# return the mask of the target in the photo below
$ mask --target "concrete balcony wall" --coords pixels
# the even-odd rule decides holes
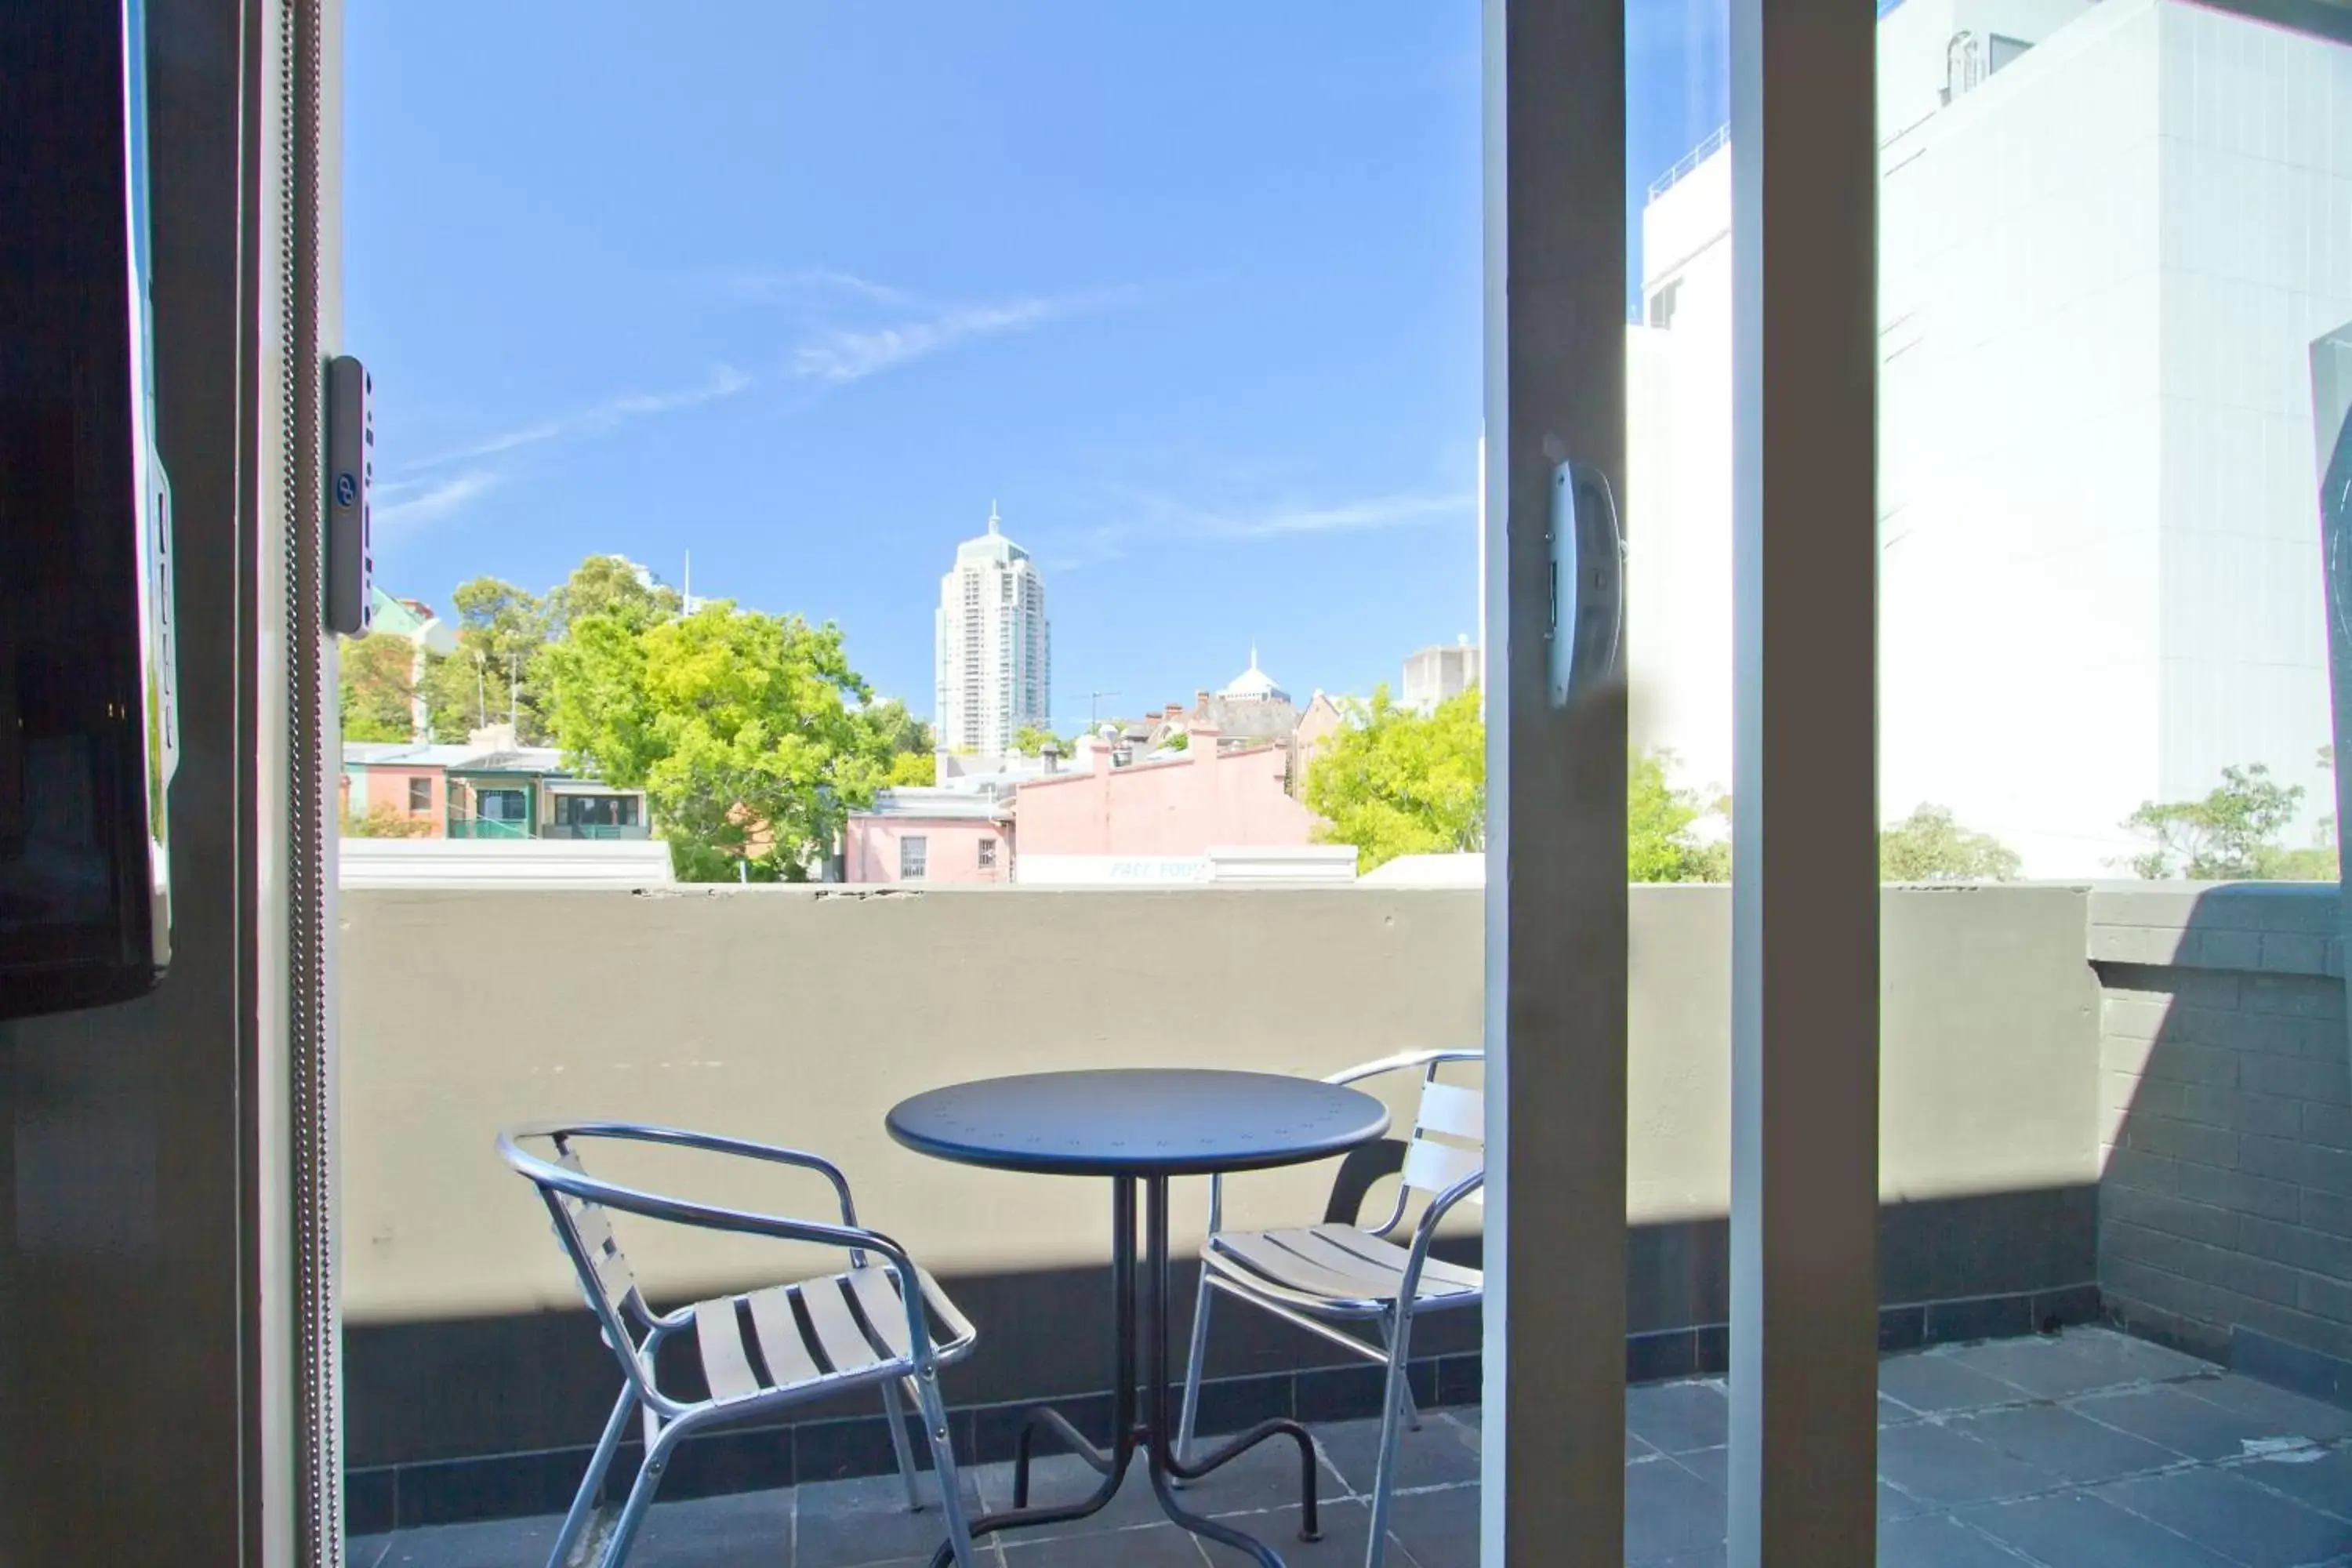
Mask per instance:
[[[821,1149],[850,1172],[863,1215],[949,1281],[983,1336],[949,1391],[965,1405],[1098,1389],[1110,1364],[1103,1265],[1109,1241],[1104,1184],[981,1173],[914,1156],[888,1141],[881,1118],[904,1095],[961,1079],[1056,1068],[1183,1063],[1318,1074],[1412,1047],[1476,1043],[1481,1030],[1482,903],[1476,889],[1340,888],[1166,890],[666,889],[655,892],[347,889],[341,901],[342,1214],[352,1463],[374,1476],[398,1470],[404,1521],[463,1511],[463,1500],[415,1503],[436,1464],[533,1455],[548,1483],[501,1494],[506,1505],[557,1506],[614,1380],[532,1193],[493,1157],[492,1136],[507,1121],[571,1115],[669,1122]],[[2093,1314],[2100,1035],[2080,888],[1888,890],[1883,1082],[1885,1331],[1891,1345]],[[1729,894],[1723,888],[1633,889],[1629,1370],[1651,1377],[1721,1365],[1727,1302]],[[622,1223],[623,1239],[652,1296],[671,1300],[791,1278],[824,1261],[760,1242]],[[804,1178],[647,1151],[591,1154],[597,1172],[747,1206],[822,1213],[828,1194]],[[1302,1334],[1222,1314],[1213,1373],[1244,1383],[1328,1365],[1331,1353]],[[1294,1223],[1323,1213],[1329,1166],[1241,1179],[1228,1189],[1234,1223]],[[1431,1390],[1475,1386],[1475,1322],[1431,1336]],[[1361,1392],[1349,1367],[1249,1395],[1334,1413]],[[1198,1241],[1205,1183],[1178,1193],[1179,1256]]]
[[[2091,954],[2104,987],[2100,1278],[2108,1307],[2127,1324],[2217,1360],[2329,1397],[2352,1395],[2352,1060],[2347,1047],[2337,889],[2334,886],[2270,884],[2208,887],[2117,886],[2090,894]]]

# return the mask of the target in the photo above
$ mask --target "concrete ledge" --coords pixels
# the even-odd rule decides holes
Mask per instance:
[[[2130,883],[2094,885],[2088,892],[2089,958],[2095,963],[2336,977],[2345,973],[2338,923],[2340,897],[2335,883]]]

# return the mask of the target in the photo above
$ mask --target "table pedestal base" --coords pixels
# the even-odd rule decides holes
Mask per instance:
[[[1170,1417],[1168,1346],[1170,1326],[1169,1179],[1145,1176],[1146,1215],[1142,1253],[1145,1289],[1138,1289],[1134,1175],[1113,1180],[1113,1268],[1118,1342],[1112,1447],[1098,1449],[1058,1412],[1044,1405],[1033,1411],[1018,1439],[1013,1510],[975,1518],[969,1528],[975,1540],[989,1532],[1074,1521],[1097,1513],[1114,1499],[1135,1456],[1144,1455],[1155,1496],[1168,1519],[1193,1533],[1248,1552],[1265,1568],[1285,1568],[1276,1551],[1243,1531],[1185,1510],[1173,1496],[1172,1482],[1202,1479],[1266,1439],[1287,1436],[1297,1443],[1301,1460],[1301,1540],[1319,1539],[1314,1445],[1304,1426],[1288,1419],[1268,1420],[1225,1442],[1196,1463],[1187,1464],[1175,1453]],[[1034,1439],[1041,1430],[1049,1432],[1104,1479],[1091,1496],[1072,1504],[1041,1507],[1028,1505]],[[932,1568],[945,1568],[952,1555],[944,1542],[932,1557]],[[1142,1409],[1139,1419],[1137,1393],[1139,1359],[1142,1362]],[[1139,1296],[1146,1305],[1139,1326]]]

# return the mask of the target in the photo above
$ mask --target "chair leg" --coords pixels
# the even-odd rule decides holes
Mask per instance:
[[[1193,1458],[1195,1430],[1213,1292],[1210,1280],[1207,1263],[1203,1261],[1197,1293],[1175,1450],[1180,1462],[1190,1464]]]
[[[941,1495],[941,1508],[948,1545],[958,1568],[975,1568],[977,1560],[963,1504],[950,1429],[934,1368],[924,1367],[915,1381],[915,1394],[930,1445]]]
[[[1372,1510],[1367,1547],[1366,1568],[1383,1568],[1389,1522],[1393,1499],[1399,1440],[1406,1411],[1411,1404],[1408,1377],[1411,1313],[1399,1310],[1390,1338],[1390,1353],[1385,1382],[1381,1444],[1375,1472]]]
[[[1423,1427],[1423,1421],[1417,1407],[1417,1402],[1411,1392],[1409,1376],[1404,1385],[1403,1394],[1405,1417],[1408,1429],[1418,1433]],[[1383,1316],[1381,1322],[1383,1342],[1393,1354],[1394,1343],[1393,1316]]]
[[[667,1461],[689,1422],[674,1419],[664,1426],[649,1446],[642,1466],[622,1510],[600,1563],[600,1568],[621,1568],[666,1471]]]
[[[909,1511],[920,1512],[923,1505],[919,1489],[917,1465],[907,1432],[907,1411],[901,1390],[901,1380],[892,1379],[882,1384],[882,1391],[896,1460],[905,1485]]]
[[[622,1436],[637,1402],[634,1385],[625,1381],[551,1553],[548,1568],[564,1568],[602,1500],[604,1480]]]

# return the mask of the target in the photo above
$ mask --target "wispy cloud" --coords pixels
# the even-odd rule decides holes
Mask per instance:
[[[1475,498],[1468,493],[1401,492],[1325,505],[1287,505],[1237,512],[1179,511],[1178,525],[1196,536],[1230,539],[1255,539],[1298,535],[1356,532],[1429,525],[1475,517]]]
[[[812,306],[847,300],[896,309],[919,305],[919,298],[908,290],[840,269],[820,266],[774,270],[750,270],[721,274],[716,280],[719,289],[730,297],[747,302]]]
[[[796,349],[789,363],[793,375],[835,384],[857,381],[972,340],[1022,332],[1054,321],[1113,308],[1136,297],[1133,289],[1115,289],[955,307],[924,317],[868,328],[830,330]]]
[[[526,447],[582,435],[606,432],[632,421],[700,405],[738,395],[754,385],[752,378],[734,367],[721,364],[698,384],[669,390],[625,394],[573,413],[520,426],[467,445],[421,458],[408,466],[414,470],[482,460]]]
[[[499,486],[499,476],[486,469],[473,469],[431,482],[413,481],[385,488],[383,493],[405,498],[373,509],[373,522],[388,529],[430,522],[456,512]]]
[[[1075,570],[1124,559],[1137,543],[1149,540],[1247,542],[1292,537],[1348,534],[1467,522],[1476,515],[1474,494],[1407,490],[1330,502],[1275,502],[1254,506],[1205,508],[1160,496],[1131,497],[1129,516],[1060,542],[1054,565],[1062,570]]]

